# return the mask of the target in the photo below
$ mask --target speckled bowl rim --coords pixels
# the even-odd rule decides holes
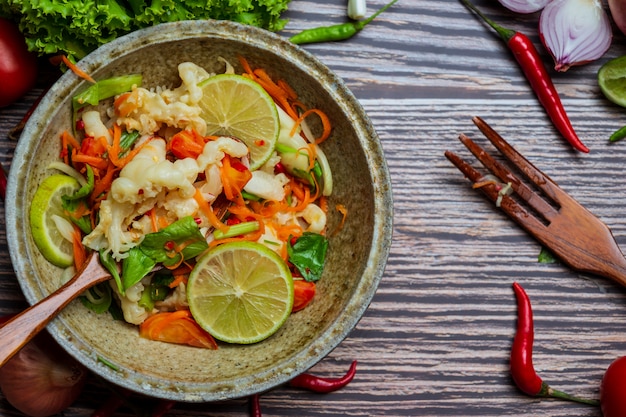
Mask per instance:
[[[160,43],[202,36],[243,41],[260,49],[276,51],[303,71],[312,74],[319,74],[331,81],[328,93],[345,109],[359,109],[360,115],[355,120],[354,128],[370,165],[375,197],[374,206],[375,212],[371,248],[363,274],[369,279],[360,281],[344,310],[347,314],[343,314],[336,320],[306,349],[296,354],[282,372],[268,374],[263,383],[258,383],[258,376],[242,378],[237,381],[237,390],[227,397],[222,393],[207,389],[205,394],[189,398],[185,393],[166,390],[160,392],[152,388],[146,392],[131,378],[124,378],[105,366],[97,366],[97,360],[74,347],[63,335],[63,323],[55,319],[46,327],[58,343],[81,363],[106,380],[131,390],[149,395],[178,401],[205,402],[244,397],[269,390],[285,382],[314,365],[326,356],[344,340],[357,324],[371,303],[383,274],[391,244],[393,211],[391,183],[382,148],[371,122],[354,96],[344,84],[342,80],[311,54],[276,34],[264,30],[227,21],[185,21],[159,25],[131,33],[106,44],[80,61],[80,65],[87,73],[91,73],[121,55],[147,43]],[[26,273],[28,259],[20,250],[21,235],[19,221],[28,214],[20,212],[19,178],[28,170],[26,163],[29,150],[36,145],[20,140],[16,147],[8,180],[5,206],[7,238],[12,264],[18,278]],[[22,137],[35,137],[45,129],[45,122],[53,114],[63,92],[70,92],[80,81],[72,72],[66,72],[51,88],[32,115],[24,130]],[[38,301],[38,296],[18,279],[27,300],[31,304]],[[207,382],[208,389],[212,382]]]

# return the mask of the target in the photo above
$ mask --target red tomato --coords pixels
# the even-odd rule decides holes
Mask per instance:
[[[607,369],[602,380],[600,390],[600,397],[601,409],[604,417],[623,417],[626,413],[626,355],[613,361]]]
[[[0,18],[0,107],[4,107],[12,103],[24,95],[35,84],[37,73],[37,60],[36,55],[28,51],[24,38],[16,25],[7,19]]]
[[[293,280],[294,288],[294,301],[292,309],[292,312],[295,312],[304,309],[312,300],[315,295],[316,291],[316,283],[303,280]]]

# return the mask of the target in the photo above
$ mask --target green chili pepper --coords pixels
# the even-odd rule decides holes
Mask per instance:
[[[620,140],[626,137],[626,126],[625,126],[612,133],[609,139],[610,142],[615,142]]]
[[[344,40],[350,38],[360,31],[379,15],[399,0],[393,0],[390,2],[368,18],[363,20],[328,26],[319,27],[317,28],[307,29],[291,37],[290,41],[295,44],[302,44]]]

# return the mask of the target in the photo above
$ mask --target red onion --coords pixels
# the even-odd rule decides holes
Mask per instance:
[[[608,0],[608,3],[612,17],[617,27],[622,33],[626,34],[626,0]]]
[[[0,370],[0,388],[6,399],[11,405],[26,415],[33,417],[43,417],[55,415],[63,410],[76,400],[82,390],[88,374],[84,367],[66,354],[47,333],[40,333],[9,360]]]
[[[555,70],[565,72],[573,65],[581,65],[600,58],[610,47],[612,40],[612,30],[610,20],[602,5],[600,0],[552,0],[542,11],[539,24],[541,41],[551,54],[555,63]]]
[[[527,14],[536,12],[544,8],[551,0],[498,0],[503,6],[510,10],[518,13]]]

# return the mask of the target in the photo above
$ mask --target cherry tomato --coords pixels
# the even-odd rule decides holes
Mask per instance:
[[[294,288],[294,300],[292,310],[294,312],[304,309],[312,300],[315,295],[316,291],[316,283],[303,280],[293,280]]]
[[[626,356],[622,356],[612,362],[607,369],[602,380],[600,390],[600,397],[601,409],[604,417],[621,417],[625,415],[626,411]]]
[[[4,107],[12,103],[21,97],[34,85],[37,75],[37,59],[36,55],[28,51],[24,38],[16,25],[12,22],[4,18],[0,18],[0,107]]]

